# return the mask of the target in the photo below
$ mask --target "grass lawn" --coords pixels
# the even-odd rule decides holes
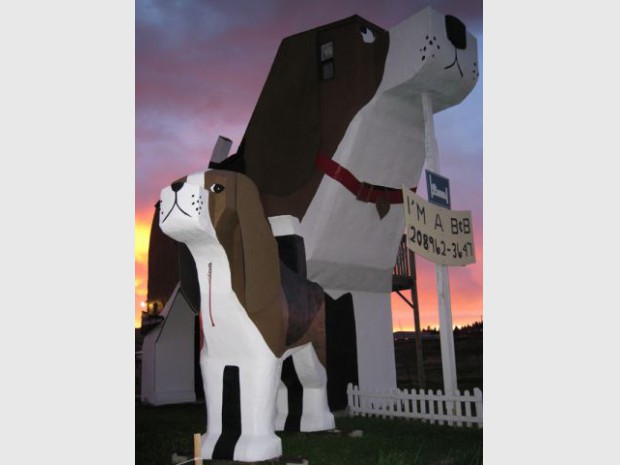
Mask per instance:
[[[335,425],[343,434],[325,433],[278,433],[283,443],[283,451],[286,456],[300,456],[308,460],[310,465],[461,465],[482,465],[482,430],[477,428],[455,427],[432,425],[412,420],[338,417]],[[135,410],[135,429],[136,465],[172,465],[172,453],[189,457],[193,457],[193,434],[205,431],[205,410],[203,404],[148,407],[137,402]],[[363,430],[363,438],[349,438],[347,433],[354,430]],[[204,461],[205,465],[231,463],[219,461]]]

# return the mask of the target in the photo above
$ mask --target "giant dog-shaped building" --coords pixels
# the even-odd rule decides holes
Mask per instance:
[[[287,38],[281,45],[238,151],[218,166],[244,172],[258,184],[267,215],[291,215],[300,219],[309,279],[320,284],[327,293],[328,371],[339,383],[330,394],[336,404],[343,399],[346,383],[353,381],[366,388],[396,388],[391,312],[392,273],[399,242],[404,230],[401,186],[416,187],[425,161],[428,140],[421,101],[423,92],[431,97],[434,113],[460,103],[478,82],[477,41],[457,18],[444,15],[428,7],[387,31],[357,16]],[[355,337],[348,340],[330,329],[330,321],[334,327],[355,326]],[[347,358],[356,354],[357,370],[343,380],[342,374]]]
[[[330,408],[340,408],[346,405],[345,383],[356,382],[363,388],[396,387],[391,315],[391,277],[398,245],[404,229],[401,186],[416,187],[426,158],[426,145],[434,142],[426,132],[421,95],[430,97],[434,113],[462,102],[476,84],[478,76],[476,40],[457,18],[426,8],[387,31],[356,16],[283,39],[237,153],[210,167],[244,174],[256,184],[266,216],[299,219],[298,235],[303,239],[280,246],[280,253],[305,256],[308,280],[318,283],[325,290],[326,356]],[[185,252],[179,270],[186,294],[197,296],[197,280],[190,277],[200,266]],[[160,291],[149,283],[149,300]],[[154,222],[152,237],[160,234]]]

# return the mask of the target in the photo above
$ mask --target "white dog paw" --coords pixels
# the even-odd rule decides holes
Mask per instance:
[[[273,459],[282,455],[282,447],[280,438],[274,434],[268,434],[259,436],[243,435],[240,437],[235,447],[234,456],[234,460],[247,461],[257,461]]]
[[[310,414],[304,414],[301,419],[301,423],[300,427],[301,431],[305,432],[309,432],[330,430],[335,428],[335,420],[333,414],[328,411],[323,412],[314,412]]]

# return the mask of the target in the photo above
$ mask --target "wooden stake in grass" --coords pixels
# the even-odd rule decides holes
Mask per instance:
[[[202,465],[203,463],[201,455],[201,436],[199,433],[195,433],[193,437],[194,437],[194,454],[195,464],[198,465]]]

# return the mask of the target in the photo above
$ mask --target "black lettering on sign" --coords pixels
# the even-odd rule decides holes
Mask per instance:
[[[411,234],[409,238],[409,240],[413,243],[415,243],[416,232],[416,228],[412,225],[410,227]]]
[[[452,217],[451,220],[451,230],[452,234],[458,234],[459,230],[458,225],[458,221],[457,219]]]
[[[439,227],[443,233],[444,231],[443,226],[441,220],[441,218],[439,214],[436,214],[436,216],[434,228],[436,231]]]
[[[464,218],[463,221],[463,231],[465,234],[469,234],[470,232],[470,223],[469,218]]]
[[[419,204],[416,204],[417,220],[420,221],[420,217],[422,217],[424,225],[425,224],[426,224],[425,212],[425,208],[420,206]]]

